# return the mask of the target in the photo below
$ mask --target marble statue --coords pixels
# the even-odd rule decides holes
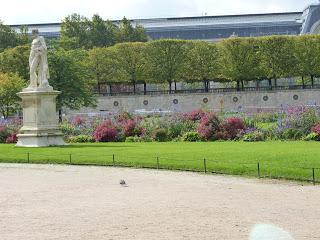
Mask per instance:
[[[31,50],[29,58],[30,74],[30,84],[27,89],[48,88],[52,88],[49,84],[48,80],[49,78],[49,72],[47,56],[47,47],[44,39],[41,35],[40,37],[38,30],[33,30],[32,33],[34,40],[32,41]]]
[[[19,130],[17,146],[24,147],[40,147],[66,145],[65,144],[62,133],[59,126],[57,113],[56,110],[56,98],[62,92],[53,90],[48,81],[49,77],[49,72],[47,56],[47,47],[44,38],[40,36],[38,30],[33,30],[34,41],[32,41],[31,50],[29,58],[30,72],[30,85],[17,94],[21,99],[21,103],[23,111],[23,127]]]

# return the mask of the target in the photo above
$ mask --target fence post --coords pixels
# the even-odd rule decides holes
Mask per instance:
[[[30,153],[28,151],[27,156],[27,162],[30,163]]]
[[[72,156],[73,155],[69,154],[69,164],[72,164]]]
[[[316,185],[315,172],[315,168],[312,168],[313,180],[313,185]]]
[[[208,173],[207,172],[207,170],[206,159],[204,157],[204,174]]]
[[[157,170],[159,170],[159,157],[157,155]]]
[[[260,168],[260,162],[258,162],[258,177],[260,178],[261,177]]]
[[[113,153],[112,157],[113,161],[113,165],[115,168],[115,155]]]

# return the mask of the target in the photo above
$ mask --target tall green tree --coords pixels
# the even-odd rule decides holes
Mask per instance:
[[[185,62],[186,52],[188,41],[169,39],[162,39],[160,40],[154,41],[147,43],[146,54],[146,58],[148,73],[152,82],[163,83],[167,82],[169,86],[169,92],[172,93],[172,83],[175,83],[175,90],[177,90],[176,86],[176,82],[183,79],[183,71]]]
[[[96,98],[93,93],[93,89],[95,82],[91,80],[88,70],[87,61],[87,51],[81,50],[75,50],[67,51],[63,49],[54,49],[49,52],[48,57],[50,73],[50,77],[49,81],[51,86],[55,89],[61,91],[61,93],[57,99],[57,108],[59,111],[59,117],[61,121],[62,115],[62,108],[65,107],[76,110],[82,107],[94,107],[96,104]]]
[[[145,43],[137,42],[133,43],[121,43],[114,46],[115,52],[115,56],[117,67],[120,71],[115,71],[116,75],[113,77],[125,81],[129,80],[133,84],[134,94],[136,91],[136,85],[139,81],[144,83],[144,90],[146,93],[146,81],[145,83],[146,75],[146,67],[145,50],[146,46]]]
[[[12,48],[6,49],[4,52],[0,53],[0,72],[9,73],[16,73],[21,77],[27,81],[28,79],[29,81],[29,60],[30,46],[26,45],[21,45],[23,46],[19,46]]]
[[[128,42],[144,42],[148,41],[148,37],[143,27],[139,25],[135,26],[132,26],[131,21],[124,17],[120,23],[119,26],[118,30],[116,34],[117,38],[117,43]]]
[[[298,67],[296,68],[297,74],[302,77],[302,82],[304,88],[305,86],[305,77],[310,76],[312,87],[314,84],[314,77],[319,77],[320,75],[320,35],[304,35],[295,38],[294,40],[295,46],[294,50],[296,58],[298,62]]]
[[[268,79],[270,87],[272,87],[272,83],[271,80],[274,79],[275,86],[277,86],[277,79],[291,77],[295,75],[296,69],[298,63],[295,57],[294,52],[295,47],[294,42],[294,37],[284,36],[270,36],[264,37],[258,40],[260,52],[262,68],[265,74],[266,79]]]
[[[112,84],[122,83],[129,81],[123,75],[123,71],[119,67],[116,56],[116,50],[112,47],[104,48],[94,48],[89,51],[87,61],[91,79],[98,85],[98,88],[100,88],[100,84],[109,84],[110,92],[112,92]],[[100,92],[100,89],[97,90]]]
[[[200,41],[197,41],[190,43],[187,49],[185,69],[183,72],[184,74],[184,78],[188,81],[196,82],[199,81],[203,81],[205,90],[207,92],[209,88],[209,81],[213,81],[216,80],[221,79],[220,69],[219,62],[219,52],[216,44]]]
[[[0,73],[0,111],[4,118],[8,118],[10,115],[16,113],[19,108],[19,99],[17,95],[18,92],[22,90],[22,88],[27,85],[26,84],[24,80],[16,74],[12,73],[8,74],[9,73]]]
[[[9,26],[5,25],[0,21],[0,52],[3,52],[5,49],[10,48],[17,47],[15,46],[26,44],[29,40],[29,38],[27,32],[28,31],[27,27],[23,26],[21,27],[20,32],[21,33],[18,33],[13,29]]]
[[[234,38],[227,39],[219,43],[220,59],[221,69],[223,77],[237,83],[237,89],[240,90],[240,82],[243,89],[244,87],[244,81],[258,80],[263,74],[259,64],[259,53],[257,44],[255,38],[240,38],[236,37]]]

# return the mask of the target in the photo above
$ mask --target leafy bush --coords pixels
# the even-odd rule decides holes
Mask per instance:
[[[84,143],[93,142],[95,141],[93,137],[88,135],[80,135],[76,136],[73,136],[68,139],[68,142],[73,143]]]
[[[7,139],[10,135],[9,130],[6,126],[0,126],[0,143],[5,143]]]
[[[182,141],[191,142],[197,142],[201,141],[201,138],[198,132],[188,132],[184,134],[182,138]]]
[[[284,129],[284,133],[283,131],[281,138],[282,136],[282,139],[289,140],[297,140],[301,139],[303,135],[303,131],[301,129],[293,128],[289,128],[285,130]]]
[[[266,140],[265,135],[263,132],[259,131],[254,131],[252,132],[251,132],[244,134],[242,139],[244,140],[242,141],[249,142],[253,142],[264,141]]]
[[[317,133],[313,132],[307,135],[307,136],[302,139],[305,141],[319,141],[320,139],[320,137]]]
[[[125,142],[147,142],[148,140],[138,136],[128,136],[130,137],[126,137]]]
[[[216,139],[214,136],[216,133],[220,131],[220,121],[215,113],[207,113],[201,120],[201,121],[198,127],[197,131],[201,137],[202,138],[208,140],[212,139]]]
[[[18,140],[17,135],[18,134],[15,133],[11,134],[11,135],[7,137],[6,142],[7,143],[17,143]]]
[[[169,138],[172,139],[178,138],[182,136],[187,132],[194,131],[196,131],[196,123],[193,122],[189,120],[179,119],[174,119],[169,122],[168,131]]]
[[[96,142],[109,142],[116,141],[118,133],[116,128],[112,122],[110,121],[112,120],[107,120],[103,122],[95,129],[93,137]]]
[[[198,109],[196,110],[195,110],[191,112],[189,112],[184,114],[184,117],[186,120],[195,121],[193,122],[201,120],[206,114],[207,113],[202,110],[203,109]]]
[[[162,128],[163,129],[157,129],[154,134],[154,139],[159,142],[164,142],[168,140],[168,135],[167,130]]]
[[[225,133],[225,136],[223,136],[222,140],[228,140],[226,139],[232,140],[236,138],[241,133],[243,133],[246,128],[244,122],[241,118],[233,117],[231,118],[226,119],[222,125],[222,128]]]
[[[315,133],[320,136],[320,123],[316,124],[313,128],[312,126],[311,131],[313,133]]]

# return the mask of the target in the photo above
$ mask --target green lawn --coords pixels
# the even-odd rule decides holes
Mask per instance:
[[[204,171],[204,158],[206,159],[207,171],[211,172],[237,175],[254,176],[258,176],[258,162],[260,162],[261,172],[261,176],[265,177],[295,179],[300,180],[312,180],[312,168],[319,168],[315,170],[316,178],[320,180],[320,142],[303,142],[298,141],[286,142],[275,141],[273,142],[261,142],[257,143],[235,142],[188,143],[182,142],[156,143],[108,143],[74,144],[63,147],[35,148],[19,148],[12,145],[0,144],[0,162],[27,162],[29,152],[29,161],[33,163],[69,163],[71,154],[71,163],[77,164],[113,165],[113,153],[115,157],[115,164],[123,166],[146,167],[157,168],[157,156],[159,159],[159,167],[165,169],[176,169]]]

